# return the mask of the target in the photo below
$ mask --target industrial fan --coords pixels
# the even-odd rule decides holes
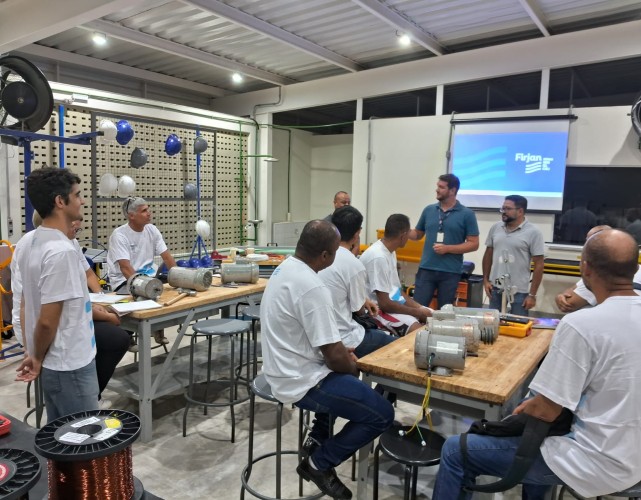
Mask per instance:
[[[8,56],[0,57],[0,129],[20,130],[26,132],[35,132],[41,129],[48,121],[52,114],[54,101],[51,89],[43,73],[33,64],[22,57],[10,55]],[[15,144],[18,142],[12,137],[2,136],[2,141]]]

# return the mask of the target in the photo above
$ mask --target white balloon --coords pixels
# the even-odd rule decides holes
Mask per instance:
[[[195,226],[197,234],[202,238],[206,238],[209,237],[210,233],[210,226],[208,222],[202,219],[197,221]]]
[[[111,196],[116,190],[118,186],[118,182],[115,176],[111,173],[107,173],[101,176],[98,190],[98,194],[102,196]]]
[[[118,197],[124,198],[130,196],[134,193],[136,185],[134,180],[128,175],[122,175],[118,181]]]
[[[103,132],[103,136],[99,136],[100,142],[110,142],[116,139],[117,133],[117,129],[115,124],[111,120],[103,119],[100,123],[98,129]]]

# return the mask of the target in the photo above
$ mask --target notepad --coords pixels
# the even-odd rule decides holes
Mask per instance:
[[[89,293],[91,303],[106,304],[114,304],[125,299],[122,295],[111,294],[93,293]]]
[[[162,305],[157,302],[153,300],[146,300],[142,301],[134,301],[123,303],[116,303],[111,305],[111,308],[119,314],[125,314],[131,312],[153,309],[162,307]]]

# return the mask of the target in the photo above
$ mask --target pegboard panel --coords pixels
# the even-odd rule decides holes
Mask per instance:
[[[125,146],[112,142],[97,141],[93,146],[65,145],[65,165],[81,177],[85,201],[84,224],[85,230],[78,237],[82,239],[94,239],[105,246],[113,229],[127,222],[121,211],[123,199],[116,196],[106,197],[98,195],[98,185],[102,174],[110,173],[118,178],[128,174],[136,183],[135,195],[144,197],[149,203],[153,213],[153,222],[160,230],[172,254],[180,256],[191,252],[196,239],[195,224],[198,219],[197,201],[184,199],[184,184],[189,183],[197,184],[196,155],[193,151],[193,143],[196,137],[196,128],[174,123],[161,123],[138,117],[124,115],[116,116],[91,112],[81,108],[66,107],[64,120],[66,137],[97,130],[101,120],[108,119],[116,123],[121,119],[128,120],[135,132],[134,138]],[[240,155],[247,153],[247,134],[200,128],[200,135],[208,142],[208,149],[201,154],[200,175],[200,217],[208,221],[212,227],[213,235],[204,243],[211,252],[214,237],[216,248],[241,244],[241,231],[247,220],[246,209],[241,210],[240,201],[247,205],[246,181],[240,182],[247,174],[247,166],[244,160],[241,177]],[[32,170],[46,165],[60,166],[59,145],[45,141],[32,143],[33,154]],[[183,145],[181,152],[173,156],[166,155],[164,149],[166,137],[172,133],[179,136]],[[144,149],[148,157],[147,165],[137,169],[130,166],[131,153],[136,147]],[[58,133],[58,107],[41,133],[54,135]],[[22,147],[20,151],[21,178],[25,177]],[[21,182],[22,206],[24,210],[24,186]],[[95,175],[92,171],[92,157],[95,158]]]

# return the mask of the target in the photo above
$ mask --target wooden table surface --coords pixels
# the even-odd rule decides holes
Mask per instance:
[[[464,371],[455,370],[454,376],[448,377],[432,375],[431,388],[500,405],[505,403],[537,365],[547,352],[554,330],[537,329],[529,337],[521,338],[500,335],[493,345],[481,344],[478,357],[467,357]],[[416,331],[360,359],[358,365],[361,371],[423,387],[427,385],[427,371],[416,368],[414,361],[414,346]]]
[[[194,297],[185,297],[170,306],[165,306],[158,308],[134,312],[130,313],[130,317],[134,319],[147,319],[178,311],[231,299],[257,293],[263,292],[267,284],[268,280],[263,278],[259,279],[257,283],[253,284],[239,284],[237,288],[216,286],[221,284],[220,278],[213,278],[211,287],[207,290],[202,292],[198,292]],[[165,283],[163,292],[157,302],[161,304],[170,300],[178,295],[178,290]]]

